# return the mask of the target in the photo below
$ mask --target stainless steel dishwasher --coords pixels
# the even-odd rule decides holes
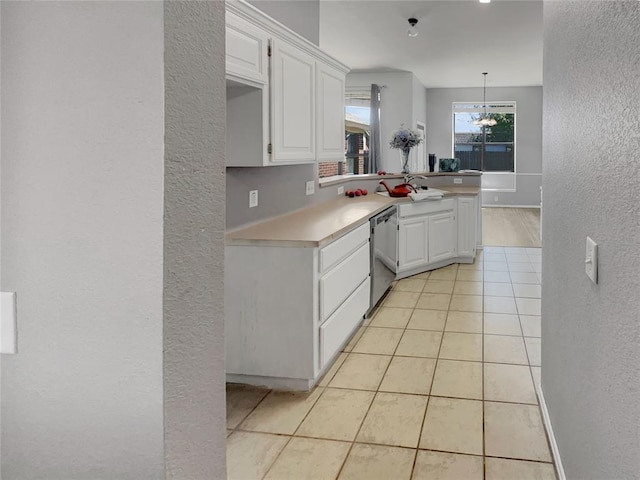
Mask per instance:
[[[367,317],[391,285],[396,276],[397,258],[397,207],[393,205],[370,219],[371,229],[370,250],[371,258],[371,302]]]

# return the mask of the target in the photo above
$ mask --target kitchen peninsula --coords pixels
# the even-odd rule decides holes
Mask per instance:
[[[362,322],[370,302],[370,218],[393,205],[399,206],[397,279],[457,262],[472,263],[480,236],[479,179],[476,185],[456,185],[453,181],[465,174],[443,177],[448,184],[435,187],[445,192],[441,200],[412,201],[407,198],[392,198],[375,194],[352,198],[342,196],[231,232],[226,234],[225,299],[227,374],[228,381],[292,390],[309,390],[320,378]],[[429,241],[443,244],[438,238],[445,239],[445,254],[429,257]],[[438,237],[438,231],[444,225],[445,236]],[[402,258],[410,258],[413,262],[403,265]]]

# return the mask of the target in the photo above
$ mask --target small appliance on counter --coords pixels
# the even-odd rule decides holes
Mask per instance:
[[[439,170],[443,172],[458,172],[459,168],[459,164],[458,159],[452,158],[441,158],[439,161]]]

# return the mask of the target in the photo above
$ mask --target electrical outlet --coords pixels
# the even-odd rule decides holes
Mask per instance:
[[[598,266],[598,245],[589,237],[587,237],[586,242],[585,270],[585,272],[593,282],[593,283],[597,284],[598,282],[597,274]]]
[[[249,192],[249,208],[253,208],[258,206],[258,190],[253,190]]]
[[[454,184],[462,184],[462,178],[456,178],[458,177],[454,178]]]
[[[306,182],[306,195],[313,195],[315,191],[315,181],[311,180]]]
[[[499,198],[498,195],[495,195],[494,198],[494,202],[498,202]]]
[[[343,195],[344,193],[344,188],[345,187],[342,186],[338,187],[337,192],[338,195]]]

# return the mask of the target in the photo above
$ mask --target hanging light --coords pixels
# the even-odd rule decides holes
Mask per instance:
[[[493,126],[497,124],[496,120],[489,117],[487,113],[486,94],[486,77],[489,72],[483,72],[484,83],[483,92],[483,105],[484,113],[481,118],[473,121],[473,125],[480,125],[484,127],[489,126]]]
[[[410,25],[410,26],[407,31],[408,36],[414,38],[412,37],[416,37],[420,34],[416,27],[418,20],[415,18],[409,18],[408,21]]]

